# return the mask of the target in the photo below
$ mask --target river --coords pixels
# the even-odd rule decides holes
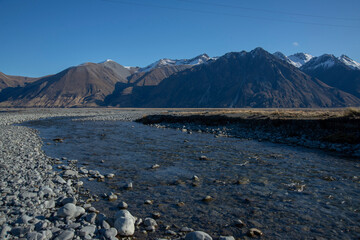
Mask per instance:
[[[112,192],[120,193],[118,201],[112,202],[102,200],[92,205],[111,218],[114,214],[118,203],[123,200],[129,204],[129,210],[134,216],[145,218],[156,212],[162,214],[158,220],[160,226],[156,233],[148,235],[149,238],[164,235],[164,225],[170,225],[171,229],[178,232],[181,227],[188,227],[206,232],[215,237],[222,235],[231,235],[236,238],[245,236],[247,230],[252,226],[262,230],[266,239],[312,239],[317,238],[340,239],[354,239],[360,237],[360,162],[324,151],[251,140],[226,137],[215,137],[211,134],[203,133],[195,133],[189,134],[178,130],[166,128],[157,128],[127,121],[75,121],[71,118],[56,118],[29,122],[24,125],[37,129],[44,142],[43,149],[47,155],[56,158],[78,159],[78,165],[98,171],[103,174],[114,173],[116,178],[103,182],[89,181],[83,178],[85,188],[90,189],[91,193],[99,195]],[[236,227],[233,222],[239,218],[247,225],[242,228]],[[133,182],[133,190],[125,190],[124,185]],[[54,138],[64,138],[64,143],[53,143]],[[208,203],[201,200],[206,196],[210,196],[214,199]],[[155,200],[152,205],[144,204],[145,200]],[[143,234],[136,232],[138,239],[145,238]],[[206,156],[208,160],[200,160],[199,156]],[[151,167],[156,164],[161,166],[155,169]],[[194,174],[200,181],[194,181]]]

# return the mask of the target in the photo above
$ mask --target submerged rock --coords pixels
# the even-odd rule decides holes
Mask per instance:
[[[251,237],[259,237],[263,235],[262,231],[256,228],[250,228],[247,233],[248,236]]]

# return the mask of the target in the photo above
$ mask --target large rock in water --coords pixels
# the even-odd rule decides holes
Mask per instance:
[[[118,218],[117,218],[114,224],[114,226],[118,232],[121,236],[131,236],[134,234],[135,230],[135,223],[132,217],[120,217]]]
[[[115,215],[115,221],[114,226],[118,232],[121,236],[131,236],[134,234],[135,230],[135,224],[136,218],[127,210],[119,210]]]
[[[212,237],[206,233],[201,231],[193,231],[195,232],[191,232],[186,235],[185,240],[212,240]]]

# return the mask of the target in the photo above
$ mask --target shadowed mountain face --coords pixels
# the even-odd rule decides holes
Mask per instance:
[[[131,95],[120,95],[114,94],[107,98],[106,103],[113,106],[130,107],[337,107],[359,105],[360,100],[351,95],[328,86],[320,81],[305,74],[295,67],[273,56],[260,47],[250,52],[229,53],[214,61],[204,64],[176,73],[165,79],[158,86],[142,87],[134,86]]]
[[[331,55],[326,54],[319,57],[314,58],[308,62],[300,68],[301,70],[309,75],[317,78],[329,85],[337,88],[346,92],[350,93],[359,98],[360,98],[360,69],[352,66],[348,64],[342,60],[348,58],[345,56],[341,56],[339,59]]]
[[[10,88],[4,89],[0,95],[1,106],[13,106],[36,107],[74,107],[79,106],[84,107],[97,106],[102,103],[103,99],[113,91],[117,82],[127,82],[126,77],[131,74],[129,70],[116,63],[109,63],[105,62],[100,64],[88,63],[74,67],[69,68],[57,74],[45,77],[38,80],[23,87]]]
[[[0,91],[3,89],[10,87],[22,87],[26,84],[37,80],[39,78],[31,78],[27,77],[15,76],[7,75],[1,72],[0,73]]]
[[[345,56],[339,58],[329,55],[314,58],[310,55],[300,53],[287,57],[279,52],[271,54],[259,47],[250,52],[244,52],[229,53],[219,58],[211,58],[204,54],[191,59],[182,59],[178,60],[162,59],[144,68],[132,67],[125,67],[111,60],[96,64],[88,63],[69,68],[57,74],[35,79],[21,77],[7,76],[0,72],[0,106],[33,107],[89,107],[106,106],[129,107],[254,107],[262,108],[276,107],[331,107],[360,106],[360,99],[346,92],[350,92],[359,97],[360,64]]]
[[[157,68],[151,70],[146,72],[137,72],[132,75],[128,78],[128,83],[124,83],[120,82],[116,84],[115,91],[110,95],[105,98],[105,104],[117,102],[119,106],[128,106],[134,107],[139,105],[138,97],[142,98],[143,94],[148,94],[146,93],[152,86],[156,86],[160,83],[165,79],[178,72],[179,72],[192,67],[189,65],[179,65],[177,66],[164,66]],[[145,93],[139,95],[139,91],[143,92]],[[134,88],[135,90],[135,94],[133,94]]]

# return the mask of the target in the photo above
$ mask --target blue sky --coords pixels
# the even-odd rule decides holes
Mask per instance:
[[[0,0],[0,25],[1,29],[0,42],[0,71],[10,75],[20,75],[37,77],[58,72],[68,67],[86,62],[99,62],[110,58],[124,66],[145,66],[161,58],[190,58],[203,53],[213,56],[219,56],[231,51],[251,50],[259,46],[270,52],[280,51],[287,55],[299,52],[305,52],[317,56],[327,52],[338,56],[344,53],[355,60],[360,62],[360,0],[304,0],[300,1],[278,0],[112,0]]]

